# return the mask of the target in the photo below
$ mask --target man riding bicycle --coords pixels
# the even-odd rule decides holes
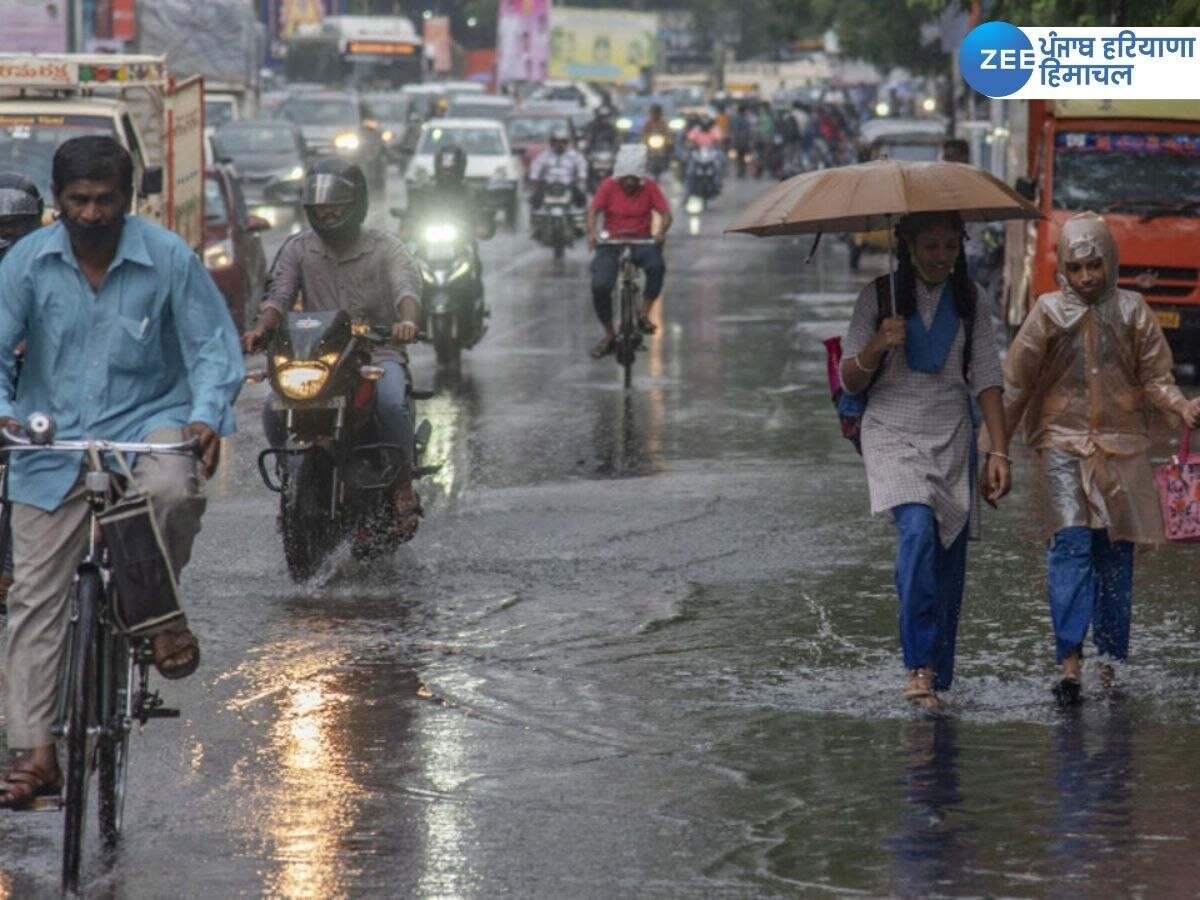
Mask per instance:
[[[374,350],[375,363],[386,371],[376,386],[376,409],[385,443],[405,448],[405,468],[398,480],[394,499],[398,524],[397,539],[408,540],[415,535],[423,510],[412,484],[414,433],[407,395],[407,355],[400,345],[414,341],[419,333],[422,280],[417,264],[400,239],[384,232],[363,227],[369,204],[367,184],[360,167],[344,160],[332,158],[315,163],[304,180],[302,202],[311,227],[290,238],[281,248],[272,267],[271,278],[256,327],[243,336],[243,348],[251,353],[264,347],[267,334],[278,327],[299,296],[307,310],[346,310],[354,321],[389,327],[394,345]],[[282,417],[276,413],[276,398],[269,399],[264,410],[264,429],[272,446],[283,446],[286,441]]]
[[[641,145],[625,145],[616,158],[613,175],[601,183],[588,210],[587,227],[589,246],[594,252],[591,268],[593,302],[595,311],[605,330],[605,335],[590,352],[594,359],[599,359],[612,352],[615,346],[612,293],[619,274],[619,248],[611,245],[596,247],[599,239],[598,218],[603,216],[605,230],[616,238],[654,238],[654,245],[638,245],[633,248],[633,261],[646,275],[644,308],[639,314],[639,327],[645,334],[653,334],[657,329],[649,317],[649,311],[661,294],[665,273],[662,245],[672,220],[668,202],[655,181],[645,176],[646,148]],[[660,218],[659,224],[654,221],[655,212]]]
[[[203,463],[190,456],[140,456],[132,467],[135,482],[149,496],[176,578],[188,561],[205,506],[204,481],[217,467],[220,436],[234,432],[233,405],[245,376],[235,330],[222,296],[192,249],[182,239],[148,220],[126,215],[133,195],[133,164],[127,151],[110,136],[84,136],[60,145],[52,162],[52,185],[61,219],[27,237],[10,251],[0,269],[0,429],[18,431],[21,419],[38,410],[55,414],[58,438],[164,442],[197,439]],[[0,806],[19,809],[62,787],[52,731],[68,625],[72,581],[89,539],[90,508],[79,454],[24,454],[9,461],[9,493],[13,506],[15,578],[8,605],[7,682],[7,746],[25,751],[4,778]],[[194,672],[200,660],[198,641],[185,624],[173,624],[152,635],[154,664],[165,678],[181,678]],[[14,392],[14,351],[22,340],[27,348],[19,386]]]

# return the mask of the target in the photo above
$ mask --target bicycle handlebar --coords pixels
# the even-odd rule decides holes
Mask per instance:
[[[610,238],[599,238],[596,242],[596,246],[614,246],[637,245],[645,245],[656,244],[659,242],[653,238]]]
[[[198,438],[191,438],[185,441],[170,443],[120,442],[104,440],[60,440],[45,444],[35,444],[28,438],[10,431],[0,430],[0,453],[19,451],[35,451],[86,452],[93,449],[102,453],[109,453],[199,455],[200,444]]]

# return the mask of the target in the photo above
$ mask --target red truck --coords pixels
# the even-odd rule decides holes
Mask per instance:
[[[1009,223],[1006,235],[1006,320],[1011,329],[1018,327],[1040,294],[1059,289],[1055,281],[1057,241],[1063,221],[1087,209],[1105,216],[1120,248],[1119,285],[1141,293],[1154,309],[1178,362],[1200,364],[1200,100],[1065,101],[1029,100],[1025,117],[1013,123],[1013,149],[1021,152],[1021,129],[1025,128],[1023,176],[1017,179],[1016,190],[1037,204],[1047,218],[1036,222]]]

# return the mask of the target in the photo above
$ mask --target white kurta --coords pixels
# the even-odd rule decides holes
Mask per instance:
[[[905,503],[925,504],[933,508],[942,545],[949,548],[971,519],[972,503],[969,458],[974,432],[968,399],[991,387],[1003,387],[1003,377],[987,307],[981,304],[974,321],[969,385],[963,378],[964,333],[961,325],[945,362],[938,374],[918,372],[908,368],[903,350],[889,353],[881,365],[885,368],[870,391],[861,428],[863,458],[866,466],[872,513],[879,514]],[[876,330],[878,304],[873,281],[859,294],[844,343],[847,358],[861,353]],[[940,299],[942,284],[930,287],[916,280],[917,310],[926,328],[932,323]]]

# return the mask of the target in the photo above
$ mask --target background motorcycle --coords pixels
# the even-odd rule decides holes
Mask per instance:
[[[599,145],[589,148],[587,155],[588,170],[587,187],[589,193],[594,194],[600,183],[606,178],[612,175],[615,162],[616,149],[607,145]]]
[[[690,196],[698,197],[703,201],[707,201],[717,196],[719,192],[718,169],[720,162],[720,157],[717,150],[711,147],[697,147],[692,150],[690,165],[691,173],[691,185]]]
[[[325,558],[348,537],[352,537],[354,557],[367,560],[393,550],[401,542],[396,533],[395,488],[404,471],[404,449],[381,441],[375,409],[375,385],[385,370],[371,364],[371,348],[389,341],[390,329],[354,326],[346,311],[330,312],[291,312],[273,335],[267,350],[268,369],[248,375],[251,382],[268,378],[275,392],[268,415],[276,416],[287,436],[283,446],[270,446],[258,455],[258,470],[267,488],[281,495],[279,520],[288,572],[296,582],[311,578]],[[421,463],[432,430],[426,420],[415,430],[412,478],[434,473],[438,467],[423,467]],[[416,419],[415,401],[432,395],[408,389],[410,408]]]
[[[459,364],[462,350],[472,348],[485,335],[487,311],[484,301],[484,290],[475,236],[462,224],[449,222],[430,222],[421,226],[415,236],[413,254],[421,271],[423,284],[422,303],[424,318],[424,330],[434,347],[438,365],[454,367]]]
[[[664,134],[655,133],[647,136],[645,140],[647,148],[647,166],[649,173],[652,177],[657,178],[668,169],[671,159],[672,146],[668,138]]]
[[[575,239],[584,233],[584,210],[573,205],[573,193],[570,185],[549,183],[543,188],[541,205],[533,212],[533,226],[535,238],[542,244],[551,247],[555,260],[563,258],[566,248],[573,244]]]

